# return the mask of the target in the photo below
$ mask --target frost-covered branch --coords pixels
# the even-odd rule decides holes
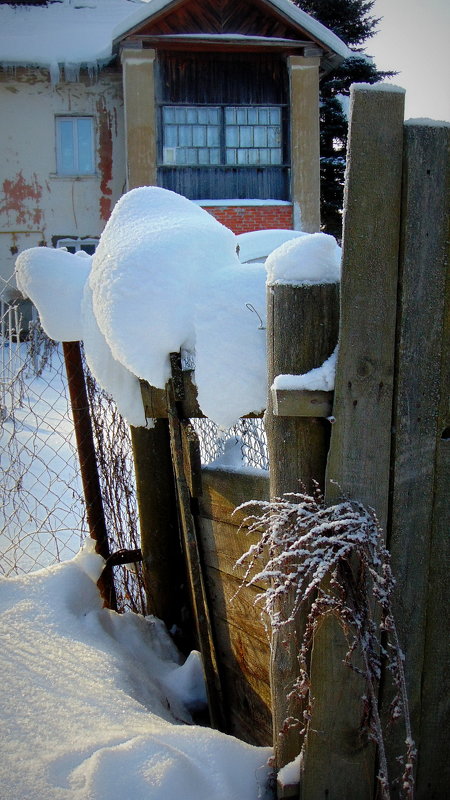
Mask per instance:
[[[308,730],[313,702],[309,663],[314,636],[320,621],[330,613],[340,621],[348,643],[345,663],[364,678],[366,687],[363,699],[365,733],[378,745],[380,793],[383,800],[390,798],[388,773],[383,731],[377,705],[377,689],[381,671],[381,659],[385,660],[392,677],[394,694],[390,709],[390,721],[404,720],[406,753],[399,759],[403,765],[401,797],[413,799],[415,748],[411,733],[403,663],[404,657],[400,648],[391,602],[395,583],[392,573],[389,553],[384,545],[379,524],[374,512],[357,503],[346,501],[326,508],[318,491],[313,497],[303,493],[287,494],[270,502],[252,502],[244,504],[240,509],[259,509],[242,522],[260,539],[237,562],[246,567],[244,582],[249,586],[266,582],[267,588],[257,596],[275,631],[292,622],[301,608],[308,608],[307,622],[298,655],[300,672],[292,693],[305,702],[304,733]]]

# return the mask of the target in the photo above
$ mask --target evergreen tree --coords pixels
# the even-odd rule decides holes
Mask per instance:
[[[296,4],[339,36],[355,53],[354,57],[347,59],[337,68],[322,79],[320,89],[321,108],[320,112],[321,182],[321,210],[322,224],[325,230],[340,238],[342,227],[342,211],[345,164],[347,145],[347,118],[340,98],[349,95],[351,84],[356,82],[375,83],[396,73],[378,71],[372,60],[365,55],[364,43],[375,35],[380,19],[370,15],[376,0],[293,0]]]

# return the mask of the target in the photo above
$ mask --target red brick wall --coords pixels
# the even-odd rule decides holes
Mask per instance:
[[[291,203],[285,205],[259,205],[253,206],[249,205],[237,206],[239,205],[223,206],[206,206],[205,210],[211,214],[220,222],[229,228],[236,234],[257,230],[270,229],[293,229],[293,211]]]

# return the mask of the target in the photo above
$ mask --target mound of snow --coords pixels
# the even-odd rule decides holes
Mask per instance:
[[[0,763],[1,799],[5,800],[109,800],[255,800],[266,781],[269,749],[253,747],[209,728],[193,726],[187,706],[199,705],[205,697],[196,653],[181,667],[179,656],[162,623],[154,618],[145,619],[132,613],[119,615],[102,607],[96,583],[104,563],[101,558],[94,553],[90,541],[74,560],[21,577],[0,578],[0,666],[2,677]]]

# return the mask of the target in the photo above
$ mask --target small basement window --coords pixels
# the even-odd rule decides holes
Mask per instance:
[[[97,238],[81,237],[54,237],[54,246],[57,248],[64,248],[73,254],[80,251],[84,251],[90,255],[94,253],[98,245],[99,240]]]
[[[56,140],[57,174],[62,175],[90,175],[95,174],[94,153],[94,122],[93,117],[83,116],[56,116]]]
[[[282,108],[278,106],[174,106],[166,105],[162,107],[163,155],[163,166],[266,166],[283,164],[282,135]]]

